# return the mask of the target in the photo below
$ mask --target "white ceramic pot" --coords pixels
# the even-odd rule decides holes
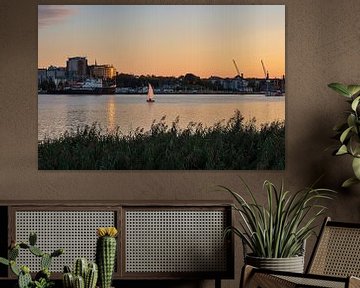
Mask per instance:
[[[264,269],[266,269],[278,271],[282,271],[302,273],[304,272],[304,256],[298,256],[286,258],[271,258],[255,257],[250,255],[246,255],[245,259],[245,263],[252,266]]]

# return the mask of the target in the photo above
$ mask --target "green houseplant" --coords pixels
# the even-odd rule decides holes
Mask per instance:
[[[10,266],[11,271],[18,277],[18,288],[51,288],[54,284],[50,279],[51,274],[49,269],[53,258],[62,255],[64,251],[63,249],[58,249],[50,253],[46,253],[41,250],[36,244],[37,240],[37,235],[34,233],[30,233],[29,239],[29,243],[20,242],[18,243],[12,243],[9,249],[8,254],[8,259],[0,257],[0,263],[5,265]],[[20,249],[28,250],[32,254],[40,258],[40,265],[41,269],[35,276],[34,281],[30,273],[30,269],[27,265],[19,266],[16,262]]]
[[[346,180],[342,185],[343,187],[347,187],[355,184],[360,183],[360,109],[359,105],[360,99],[360,85],[346,85],[339,83],[332,83],[328,85],[328,86],[339,94],[347,98],[347,102],[349,103],[351,107],[349,111],[347,111],[347,117],[346,122],[340,124],[334,127],[334,130],[338,133],[337,136],[340,142],[338,147],[334,153],[336,156],[343,155],[350,155],[352,158],[352,165],[354,176]]]
[[[266,180],[263,185],[267,195],[267,201],[266,205],[261,205],[256,199],[254,194],[246,183],[242,180],[245,187],[245,191],[252,201],[248,201],[238,193],[224,186],[219,186],[228,192],[234,197],[235,201],[233,207],[240,217],[239,227],[231,226],[224,232],[228,233],[231,232],[240,237],[243,242],[244,247],[248,247],[251,253],[245,255],[245,263],[258,267],[276,270],[283,270],[295,272],[303,272],[304,260],[304,246],[305,242],[314,232],[316,226],[315,222],[324,212],[326,207],[318,203],[318,200],[327,199],[331,199],[334,191],[326,189],[305,188],[295,193],[291,193],[285,190],[283,184],[279,189],[272,183]]]

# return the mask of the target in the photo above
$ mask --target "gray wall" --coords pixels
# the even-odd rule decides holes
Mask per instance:
[[[283,178],[288,189],[294,190],[310,184],[321,175],[325,174],[320,185],[340,191],[337,200],[332,202],[328,214],[338,220],[360,222],[360,209],[359,186],[348,190],[340,190],[340,183],[352,173],[349,159],[332,157],[330,151],[324,150],[331,144],[332,126],[342,118],[346,105],[343,99],[328,89],[327,84],[331,82],[360,83],[360,2],[355,0],[224,1],[201,1],[196,3],[205,4],[286,4],[286,72],[287,80],[286,105],[286,171],[255,171],[182,171],[176,172],[159,171],[127,172],[119,171],[65,171],[57,172],[37,171],[37,4],[58,4],[58,1],[17,0],[19,1],[0,1],[0,65],[1,69],[0,86],[0,200],[54,200],[58,199],[75,200],[208,200],[231,199],[226,195],[215,191],[211,188],[211,184],[221,184],[236,188],[241,184],[237,176],[243,176],[263,202],[266,198],[261,189],[262,183],[267,178],[279,184]],[[237,287],[239,278],[238,272],[235,281],[226,281],[225,287]],[[241,253],[236,251],[237,258],[236,269],[239,272],[241,265]],[[83,1],[79,0],[75,3],[99,3],[100,1],[87,0]],[[125,3],[155,3],[155,1],[129,1]],[[101,2],[111,4],[126,2],[107,0]],[[62,4],[72,4],[73,1],[62,0]],[[212,282],[205,282],[204,286],[211,286]],[[193,1],[181,2],[191,4]]]

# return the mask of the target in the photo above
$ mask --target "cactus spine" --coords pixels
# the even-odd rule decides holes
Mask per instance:
[[[96,255],[97,264],[99,269],[99,280],[100,288],[110,288],[111,286],[112,276],[114,269],[116,254],[116,238],[117,232],[116,228],[112,227],[108,227],[106,228],[98,228],[97,233],[99,237],[97,240]]]

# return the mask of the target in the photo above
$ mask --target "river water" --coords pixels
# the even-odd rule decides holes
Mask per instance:
[[[38,94],[38,141],[47,138],[55,139],[68,130],[75,130],[79,126],[90,125],[97,122],[103,130],[112,130],[119,126],[122,134],[127,134],[139,127],[148,132],[153,120],[159,121],[162,117],[166,115],[166,123],[170,125],[178,115],[180,128],[185,128],[189,122],[201,123],[206,126],[210,126],[219,121],[227,120],[234,115],[235,110],[239,109],[247,122],[255,116],[258,127],[264,123],[285,119],[285,97],[267,97],[263,95],[208,95],[191,94],[187,95],[157,95],[155,103],[146,103],[146,95],[126,95],[122,94],[108,95],[58,95]]]

